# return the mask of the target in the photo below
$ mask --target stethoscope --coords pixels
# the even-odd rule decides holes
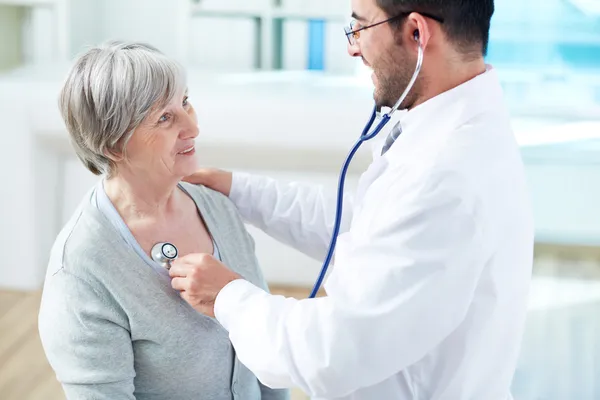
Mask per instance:
[[[401,96],[390,111],[382,116],[380,121],[374,130],[370,134],[369,131],[379,113],[377,105],[373,109],[371,117],[364,128],[359,139],[349,153],[342,167],[339,178],[337,197],[336,215],[335,220],[334,227],[328,252],[309,298],[314,298],[319,290],[324,279],[335,249],[336,244],[341,222],[345,177],[350,163],[355,154],[363,142],[367,141],[375,137],[389,121],[392,115],[400,106],[412,88],[420,72],[423,61],[423,49],[419,37],[419,32],[415,30],[414,37],[418,44],[418,58],[415,71],[409,83]]]
[[[154,261],[167,270],[171,269],[171,262],[177,259],[178,255],[178,251],[175,245],[171,243],[167,242],[161,242],[154,245],[151,250],[151,256]]]
[[[418,58],[415,71],[410,81],[402,95],[389,112],[380,117],[380,121],[371,133],[369,132],[375,120],[379,115],[379,107],[376,105],[373,110],[370,118],[363,130],[359,139],[350,151],[342,167],[339,178],[337,197],[336,213],[333,231],[327,255],[324,261],[319,275],[315,283],[309,298],[314,298],[319,290],[325,277],[329,265],[333,256],[341,223],[342,207],[346,173],[352,159],[359,148],[363,143],[375,137],[389,121],[392,115],[400,106],[412,88],[421,70],[423,59],[423,49],[419,40],[418,31],[415,31],[415,39],[418,43]],[[154,245],[151,251],[152,259],[164,268],[168,270],[170,269],[171,262],[178,258],[178,249],[171,243],[165,242],[161,242]]]

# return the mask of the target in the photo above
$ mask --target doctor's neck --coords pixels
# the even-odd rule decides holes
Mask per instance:
[[[486,65],[482,56],[465,61],[464,56],[453,56],[451,57],[439,58],[440,61],[430,62],[423,68],[423,80],[425,83],[421,86],[418,97],[410,108],[413,108],[441,94],[465,83],[486,71]]]

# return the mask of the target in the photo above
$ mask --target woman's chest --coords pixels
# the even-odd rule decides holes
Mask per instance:
[[[135,306],[130,307],[127,311],[130,321],[130,328],[136,375],[136,390],[141,393],[152,394],[158,398],[173,394],[174,398],[226,398],[230,392],[235,361],[235,354],[225,330],[214,320],[198,313],[180,298],[176,291],[166,293],[148,293],[145,299],[141,296]],[[167,388],[174,388],[178,394],[167,393]]]
[[[205,253],[212,254],[214,250],[213,239],[200,217],[192,214],[190,217],[175,221],[171,221],[163,223],[156,223],[146,226],[136,226],[131,229],[133,235],[140,246],[146,254],[150,255],[151,250],[156,243],[161,243],[165,242],[172,243],[177,248],[179,256],[183,256],[194,253]]]

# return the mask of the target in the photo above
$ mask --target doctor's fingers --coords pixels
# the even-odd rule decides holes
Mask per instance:
[[[172,261],[169,271],[170,276],[174,277],[178,276],[182,277],[189,276],[193,274],[199,274],[203,270],[207,269],[208,266],[211,265],[214,259],[211,255],[198,253],[196,254],[189,254]]]
[[[191,287],[191,283],[189,279],[185,278],[177,277],[171,280],[171,284],[172,288],[181,292],[189,291]]]
[[[194,184],[199,184],[207,186],[212,189],[221,193],[226,196],[229,196],[232,184],[232,173],[228,171],[212,168],[201,168],[193,174],[182,179],[185,181]]]
[[[187,296],[183,298],[187,300],[192,300],[195,296],[202,295],[206,290],[205,285],[202,278],[198,276],[192,275],[184,277],[176,277],[171,280],[171,285],[173,289],[178,291]]]
[[[184,256],[180,257],[172,262],[172,264],[180,264],[201,265],[207,265],[212,263],[216,259],[212,255],[205,253],[191,253]]]

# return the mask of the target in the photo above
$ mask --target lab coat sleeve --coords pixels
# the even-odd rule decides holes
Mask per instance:
[[[233,176],[232,186],[229,197],[235,204],[244,220],[279,241],[288,245],[309,256],[319,260],[325,257],[331,238],[335,219],[337,195],[334,190],[328,194],[322,186],[293,182],[281,182],[274,179],[240,172],[235,172]],[[343,198],[342,218],[340,232],[347,232],[352,215],[352,196],[346,193]]]
[[[267,386],[259,382],[261,393],[261,400],[290,400],[290,394],[289,390],[285,389],[274,389]]]
[[[46,283],[38,316],[40,338],[49,363],[54,370],[68,400],[134,400],[134,361],[131,338],[116,310],[111,309],[91,285],[61,269]]]
[[[339,239],[336,267],[326,284],[328,297],[298,300],[269,294],[244,280],[233,281],[220,292],[215,303],[216,317],[226,329],[241,361],[265,384],[272,387],[299,387],[312,397],[337,398],[386,379],[415,363],[431,351],[453,332],[465,317],[482,267],[481,230],[476,205],[456,190],[451,175],[427,179],[410,187],[390,187],[387,198],[382,199],[359,231],[351,231]]]

